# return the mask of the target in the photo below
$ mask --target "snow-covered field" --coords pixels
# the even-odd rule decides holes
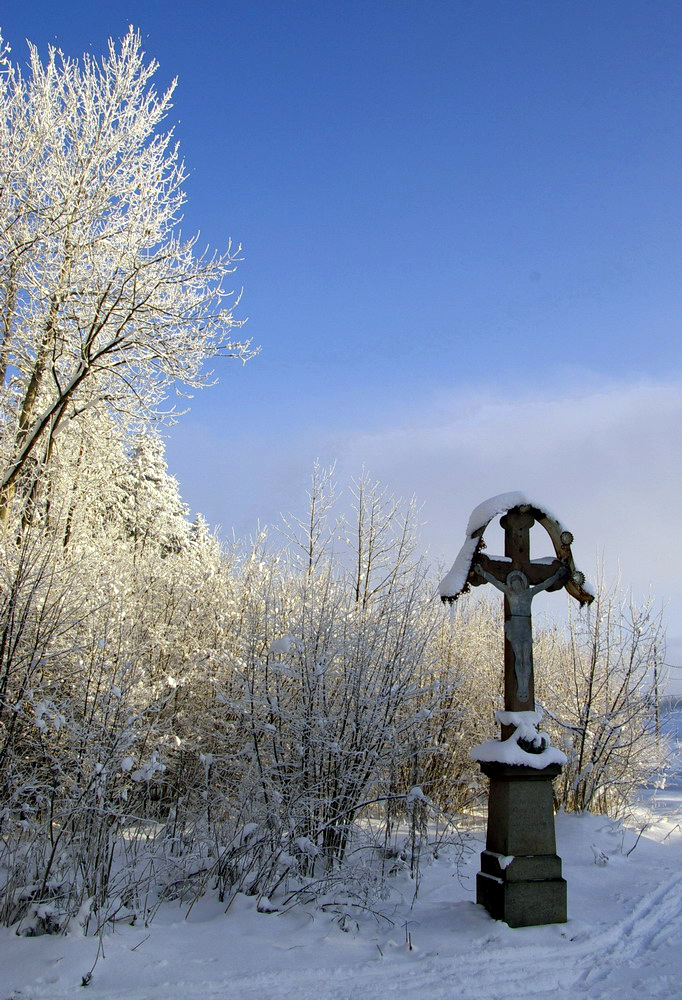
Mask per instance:
[[[255,899],[240,896],[226,914],[214,898],[196,904],[187,919],[170,905],[149,928],[123,926],[107,936],[89,986],[80,985],[96,958],[98,941],[79,934],[22,939],[4,929],[0,938],[0,1000],[55,1000],[86,996],[96,1000],[171,1000],[285,998],[320,1000],[373,1000],[380,997],[434,999],[438,998],[585,997],[620,998],[679,997],[682,983],[682,835],[675,819],[655,818],[634,847],[639,831],[602,817],[565,815],[558,816],[558,842],[569,884],[569,920],[567,924],[511,930],[474,904],[474,878],[478,865],[477,853],[470,854],[462,881],[446,854],[425,870],[416,901],[413,884],[406,875],[398,877],[396,901],[386,911],[392,922],[366,914],[344,932],[334,916],[297,908],[286,913],[257,913]],[[476,852],[481,848],[481,831],[474,831],[469,842]],[[633,821],[646,821],[644,809],[633,815]]]
[[[385,917],[363,912],[342,929],[337,915],[297,907],[286,912],[259,913],[254,899],[239,895],[227,913],[214,897],[198,902],[186,919],[178,907],[167,905],[148,928],[121,926],[107,935],[88,986],[80,984],[97,959],[98,941],[74,930],[65,936],[21,938],[4,929],[0,936],[0,1000],[64,1000],[81,996],[101,1000],[247,1000],[258,998],[309,1000],[408,1000],[593,997],[620,999],[682,996],[682,813],[682,793],[675,783],[664,792],[645,795],[626,824],[593,815],[560,815],[557,819],[558,846],[569,888],[569,921],[565,924],[511,930],[474,903],[474,882],[484,835],[480,825],[464,833],[471,849],[458,875],[454,854],[445,851],[424,870],[415,899],[415,883],[403,872],[395,878],[394,898],[384,905]]]

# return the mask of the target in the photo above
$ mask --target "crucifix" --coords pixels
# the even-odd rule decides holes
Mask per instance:
[[[535,707],[532,647],[531,601],[538,592],[559,590],[570,576],[569,569],[558,557],[550,561],[532,562],[530,558],[530,530],[536,520],[529,506],[526,510],[515,506],[501,518],[500,523],[505,531],[505,560],[488,557],[480,552],[474,565],[471,583],[488,582],[504,593],[505,641],[504,661],[505,669],[505,710],[510,711],[533,711]],[[505,739],[512,731],[512,727],[503,727],[502,735]]]
[[[492,740],[471,751],[489,781],[486,848],[481,855],[481,871],[477,874],[476,899],[495,917],[514,927],[566,921],[566,888],[555,840],[552,783],[566,758],[543,741],[530,740],[519,734],[525,718],[535,719],[531,606],[537,593],[564,588],[583,605],[594,599],[582,573],[576,570],[570,547],[574,537],[551,515],[519,493],[510,493],[491,498],[473,510],[460,554],[439,587],[442,600],[451,603],[471,587],[489,583],[504,594],[505,682],[505,712],[497,714],[502,726],[502,740]],[[482,537],[492,518],[502,515],[499,522],[505,533],[505,557],[486,556]],[[530,554],[530,529],[538,522],[548,532],[556,556],[532,561]]]

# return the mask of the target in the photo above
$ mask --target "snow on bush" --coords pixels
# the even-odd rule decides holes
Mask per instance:
[[[253,894],[270,910],[307,901],[379,907],[394,871],[405,867],[415,876],[434,849],[429,823],[454,832],[451,819],[480,800],[483,779],[469,751],[490,739],[503,694],[500,609],[483,601],[460,607],[452,622],[433,598],[433,584],[415,551],[414,508],[399,505],[366,477],[355,482],[354,520],[334,516],[332,483],[316,472],[306,534],[288,532],[285,549],[275,552],[262,537],[251,548],[222,550],[201,525],[190,531],[176,507],[175,537],[185,532],[183,545],[168,549],[167,537],[135,534],[114,517],[96,527],[79,516],[65,546],[61,522],[5,537],[1,551],[0,640],[0,750],[4,795],[0,817],[1,919],[26,934],[50,932],[80,919],[89,934],[116,921],[149,921],[165,899],[192,900],[215,891],[228,907],[239,892]],[[536,672],[540,700],[549,706],[544,727],[569,758],[555,789],[566,808],[618,808],[660,760],[665,745],[656,737],[652,675],[661,641],[659,622],[645,609],[634,610],[603,594],[598,618],[581,617],[566,637],[556,629],[536,635]],[[514,747],[537,765],[544,759],[518,747],[518,738],[539,739],[535,716],[518,721]]]

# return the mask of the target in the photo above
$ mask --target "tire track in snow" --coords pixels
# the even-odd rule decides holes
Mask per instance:
[[[631,964],[645,953],[652,955],[657,949],[673,940],[680,940],[682,928],[682,874],[650,893],[637,904],[631,915],[602,934],[599,939],[600,945],[605,949],[600,964],[584,971],[575,984],[581,986],[591,986],[606,979],[616,964],[620,966],[625,962]]]
[[[627,917],[593,937],[570,940],[555,945],[533,944],[518,946],[497,944],[485,953],[423,956],[415,959],[414,964],[377,961],[356,970],[340,969],[319,970],[306,976],[304,972],[269,973],[222,985],[219,992],[202,994],[211,1000],[255,1000],[270,996],[282,1000],[295,997],[299,1000],[411,1000],[427,993],[430,1000],[450,1000],[454,994],[461,1000],[507,1000],[514,997],[549,998],[564,991],[573,997],[593,995],[593,985],[607,981],[614,972],[632,964],[646,952],[651,957],[657,948],[677,937],[682,929],[682,879],[682,874],[645,896]]]

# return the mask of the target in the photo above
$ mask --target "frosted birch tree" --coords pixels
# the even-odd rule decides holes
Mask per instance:
[[[118,46],[110,41],[107,55],[100,60],[86,55],[78,62],[52,47],[44,64],[31,45],[27,73],[11,62],[7,46],[0,51],[0,397],[2,420],[2,467],[0,471],[0,517],[6,520],[18,488],[30,498],[52,453],[56,433],[89,408],[105,408],[146,420],[173,412],[164,402],[171,387],[198,387],[206,382],[205,360],[219,355],[247,359],[253,354],[248,342],[232,339],[240,322],[232,315],[238,296],[225,287],[240,252],[229,243],[225,253],[199,252],[196,237],[185,238],[180,230],[185,170],[171,131],[162,129],[170,108],[174,84],[162,95],[150,83],[157,63],[145,60],[139,33],[131,29]]]

